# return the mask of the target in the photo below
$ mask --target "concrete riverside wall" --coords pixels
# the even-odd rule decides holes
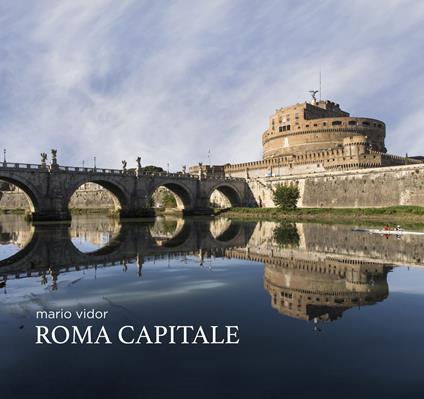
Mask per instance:
[[[273,190],[277,184],[297,184],[300,191],[300,198],[298,202],[298,207],[305,208],[312,207],[335,208],[380,207],[407,205],[424,206],[424,165],[416,163],[416,165],[398,166],[335,172],[326,172],[304,175],[274,177],[251,179],[247,182],[258,204],[267,207],[275,207],[272,200]]]
[[[2,191],[0,194],[0,210],[29,210],[30,209],[28,201],[24,193],[20,191]]]

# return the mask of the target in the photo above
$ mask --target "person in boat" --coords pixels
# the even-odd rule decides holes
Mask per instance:
[[[396,231],[401,231],[402,230],[400,225],[397,225],[396,227]]]
[[[389,225],[385,225],[383,228],[383,230],[387,231],[391,230],[390,226]]]

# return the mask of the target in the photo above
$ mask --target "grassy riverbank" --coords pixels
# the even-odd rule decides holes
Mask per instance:
[[[220,215],[236,219],[259,220],[282,221],[310,221],[321,222],[354,223],[362,221],[397,224],[411,224],[424,223],[424,207],[406,206],[395,206],[397,207],[377,208],[304,208],[289,211],[284,211],[278,208],[230,208],[219,212]]]

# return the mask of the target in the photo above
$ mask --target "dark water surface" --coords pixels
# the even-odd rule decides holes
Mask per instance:
[[[76,218],[71,224],[29,225],[17,216],[1,216],[0,221],[0,398],[152,398],[171,397],[210,398],[424,398],[424,236],[387,237],[352,230],[352,225],[280,224],[266,222],[233,222],[223,219],[158,219],[149,223],[125,223],[105,218]],[[117,331],[124,325],[147,326],[151,332],[155,325],[225,326],[238,325],[240,342],[236,345],[122,345],[116,338]],[[58,325],[85,327],[90,324],[96,332],[104,324],[114,344],[36,345],[36,324],[52,328]],[[42,310],[80,310],[92,308],[109,312],[106,320],[36,320],[36,312]]]

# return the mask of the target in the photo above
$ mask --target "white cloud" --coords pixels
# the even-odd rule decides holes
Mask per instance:
[[[423,62],[420,51],[424,28],[424,8],[422,2],[410,1],[295,2],[289,1],[245,2],[223,1],[205,2],[73,1],[29,3],[9,0],[0,5],[0,145],[7,147],[9,160],[37,162],[39,152],[58,147],[60,163],[78,165],[84,159],[89,165],[96,154],[99,166],[119,167],[121,158],[133,164],[140,153],[144,163],[165,165],[169,161],[172,169],[179,169],[182,164],[206,161],[208,149],[212,149],[212,162],[257,160],[261,155],[261,134],[266,127],[268,116],[278,107],[305,100],[309,89],[317,86],[319,68],[323,73],[323,95],[338,102],[351,113],[383,119],[388,123],[388,147],[391,152],[424,153],[419,132],[424,127],[420,112]]]

